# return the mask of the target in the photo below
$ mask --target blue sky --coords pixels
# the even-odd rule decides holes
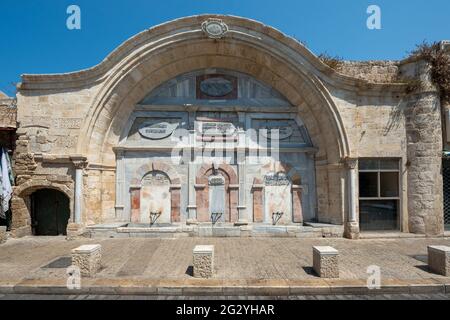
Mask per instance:
[[[20,75],[24,73],[56,73],[74,71],[90,67],[99,63],[115,48],[128,38],[141,31],[157,24],[180,17],[204,13],[216,13],[229,14],[252,18],[274,27],[287,34],[302,40],[316,54],[324,52],[352,60],[401,59],[417,44],[424,40],[431,41],[450,39],[450,0],[316,0],[312,1],[294,0],[129,0],[125,1],[105,0],[0,0],[0,89],[11,95],[15,92],[11,83],[20,81]],[[82,29],[70,31],[66,28],[66,9],[71,3],[81,7]],[[382,30],[370,30],[366,27],[367,7],[373,3],[381,8],[382,18]]]

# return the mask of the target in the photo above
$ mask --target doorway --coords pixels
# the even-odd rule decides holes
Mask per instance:
[[[68,197],[63,193],[59,191],[51,189],[43,189],[35,192],[30,196],[31,204],[32,230],[34,235],[41,236],[51,236],[66,235],[67,233],[66,229],[70,218],[70,202]]]
[[[450,231],[450,159],[443,159],[443,167],[442,171],[443,175],[443,185],[444,191],[443,189],[444,201],[444,226],[446,231]]]

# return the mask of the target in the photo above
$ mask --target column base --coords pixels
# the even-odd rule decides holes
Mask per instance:
[[[345,229],[344,234],[345,238],[349,239],[356,240],[360,238],[360,232],[359,223],[357,222],[347,222],[345,225]]]
[[[195,219],[188,219],[186,222],[187,225],[197,225],[200,223]]]
[[[237,223],[236,221],[234,225],[237,226],[245,226],[249,224],[248,220],[244,219],[241,219],[237,221]]]
[[[74,240],[82,236],[85,231],[85,229],[83,225],[81,224],[73,223],[69,223],[67,227],[67,234],[66,239],[69,240]]]

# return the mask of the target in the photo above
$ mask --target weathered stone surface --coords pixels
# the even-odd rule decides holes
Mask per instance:
[[[199,245],[194,248],[193,253],[193,273],[194,277],[199,278],[209,278],[213,277],[214,273],[214,246],[210,245],[209,246],[205,245]]]
[[[0,244],[2,244],[6,242],[7,238],[7,233],[6,233],[7,231],[6,226],[0,226]]]
[[[320,277],[325,278],[339,278],[339,270],[338,255],[338,251],[331,247],[325,247],[319,246],[321,247],[313,247],[313,266],[314,270]]]
[[[430,66],[426,63],[420,62],[416,68],[416,76],[422,80],[422,87],[410,96],[405,109],[406,125],[408,166],[407,170],[408,184],[408,194],[409,232],[433,235],[442,235],[444,226],[443,217],[443,185],[441,169],[442,165],[442,135],[441,112],[439,95],[430,80]]]
[[[428,246],[428,265],[431,271],[444,276],[450,276],[450,247],[446,246]]]
[[[72,264],[80,268],[81,275],[87,277],[93,277],[98,271],[101,267],[101,257],[102,259],[101,245],[84,245],[72,250]]]

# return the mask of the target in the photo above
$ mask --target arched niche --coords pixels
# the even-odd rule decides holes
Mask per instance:
[[[302,195],[303,187],[301,184],[301,177],[298,171],[290,165],[278,162],[265,165],[261,170],[259,178],[255,178],[252,186],[253,204],[253,222],[258,223],[270,223],[276,225],[288,225],[294,223],[303,223],[303,218]]]
[[[237,208],[238,204],[238,194],[239,188],[237,176],[233,167],[227,164],[222,164],[217,166],[212,164],[204,164],[198,172],[196,179],[196,183],[195,187],[196,191],[197,219],[198,222],[215,222],[215,217],[211,215],[216,213],[215,208],[221,207],[224,211],[219,221],[229,222],[234,223],[238,221],[238,212]],[[223,198],[225,202],[223,208],[220,204],[210,203],[215,194],[218,198],[223,187]]]
[[[180,179],[175,170],[170,166],[164,163],[156,162],[141,166],[136,172],[135,176],[131,181],[129,192],[130,196],[130,222],[138,224],[163,223],[177,223],[181,221],[180,212],[180,188],[181,190]]]

